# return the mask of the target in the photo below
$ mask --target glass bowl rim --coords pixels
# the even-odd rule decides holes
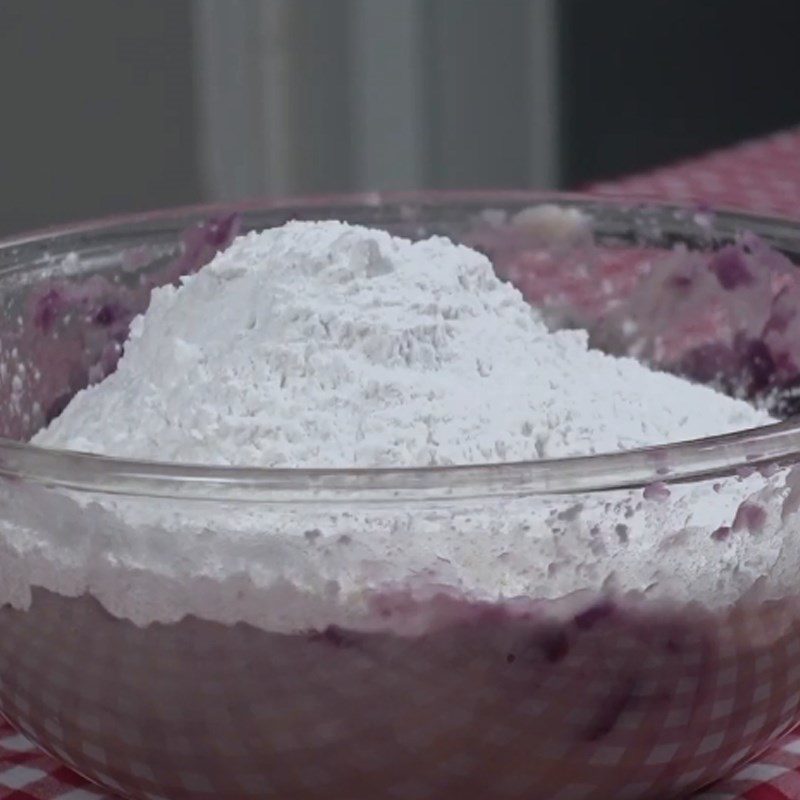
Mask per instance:
[[[565,458],[515,462],[426,467],[354,468],[273,468],[156,462],[45,448],[0,437],[0,477],[82,492],[209,501],[272,503],[368,503],[451,502],[464,499],[643,489],[657,482],[668,483],[718,479],[800,461],[800,418],[722,435],[626,451]],[[565,203],[571,206],[631,208],[644,206],[671,212],[710,211],[701,203],[672,203],[639,194],[589,194],[516,190],[375,192],[291,198],[253,199],[231,203],[185,206],[109,217],[43,229],[0,239],[0,251],[78,234],[83,235],[154,222],[237,213],[346,208],[412,204],[433,206],[474,201],[488,208],[493,203]],[[755,214],[746,210],[714,207],[715,221],[725,221],[727,232],[747,229],[761,234],[778,233],[800,245],[800,222],[778,216]]]

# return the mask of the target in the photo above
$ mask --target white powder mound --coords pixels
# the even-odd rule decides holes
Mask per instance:
[[[156,460],[292,467],[454,464],[588,454],[699,437],[767,423],[766,413],[704,388],[589,349],[584,331],[550,332],[514,288],[498,280],[485,256],[440,238],[416,243],[340,223],[296,223],[243,238],[182,286],[157,290],[147,313],[137,320],[116,374],[78,395],[60,418],[35,437],[35,444]],[[89,493],[37,486],[0,485],[5,527],[0,538],[0,602],[26,607],[34,585],[72,596],[90,593],[113,613],[142,624],[173,621],[187,615],[289,632],[335,624],[361,629],[426,630],[465,605],[430,600],[439,594],[481,601],[583,603],[598,595],[698,602],[720,609],[757,590],[778,595],[794,586],[800,558],[800,537],[787,534],[800,501],[800,477],[781,472],[593,493],[539,495],[510,488],[497,496],[440,498],[436,503],[387,498],[373,505],[343,496],[328,504],[306,495],[290,502],[230,502]],[[387,591],[400,590],[402,613],[387,614]]]
[[[591,454],[695,438],[761,425],[770,419],[749,405],[644,366],[589,349],[585,331],[548,332],[539,315],[513,287],[498,280],[487,257],[441,237],[415,243],[381,232],[334,222],[293,222],[279,228],[243,236],[197,275],[184,279],[182,286],[157,289],[146,314],[136,320],[116,374],[79,394],[57,420],[33,439],[38,445],[152,460],[273,467],[416,466],[511,461]]]

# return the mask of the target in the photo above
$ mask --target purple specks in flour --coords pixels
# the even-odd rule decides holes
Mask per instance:
[[[69,324],[72,315],[78,315],[100,328],[113,329],[113,333],[121,332],[123,339],[127,332],[127,325],[136,312],[130,309],[124,301],[127,297],[125,289],[100,276],[93,276],[82,282],[53,281],[45,291],[32,298],[32,318],[34,326],[38,332],[46,335],[50,334],[58,323]]]
[[[781,334],[785,333],[797,313],[796,300],[795,292],[791,291],[793,287],[786,286],[779,291],[775,296],[772,303],[769,316],[764,326],[763,333],[765,336],[771,333]]]
[[[547,662],[552,663],[557,663],[563,660],[569,652],[569,641],[565,631],[559,628],[553,628],[552,630],[548,630],[541,633],[535,638],[535,644],[542,654]]]
[[[689,291],[693,284],[692,278],[688,275],[677,274],[670,277],[667,282],[669,286],[679,292],[684,293]]]
[[[55,398],[45,411],[45,424],[49,424],[54,419],[60,415],[65,409],[69,403],[72,397],[72,392],[65,392]]]
[[[226,249],[233,241],[239,233],[241,226],[241,216],[235,212],[225,215],[211,218],[203,223],[186,230],[182,237],[183,253],[172,269],[176,278],[196,272],[204,266],[219,252]]]
[[[63,293],[58,289],[52,288],[41,295],[35,303],[33,314],[33,324],[37,329],[46,334],[50,332],[65,306],[65,298]]]
[[[612,616],[615,610],[614,605],[607,601],[602,601],[588,608],[574,617],[575,626],[580,630],[589,630],[602,621],[607,619]]]
[[[241,217],[235,212],[220,217],[212,218],[204,225],[206,242],[218,250],[226,249],[238,234],[241,224]]]
[[[643,497],[647,500],[659,502],[663,502],[669,499],[671,495],[670,489],[665,482],[657,481],[645,486],[643,490]]]
[[[716,276],[721,286],[726,290],[731,291],[740,287],[754,283],[755,279],[748,266],[745,256],[740,247],[732,245],[721,249],[709,260],[709,268]]]
[[[682,356],[679,367],[680,373],[700,383],[710,383],[735,373],[737,367],[736,358],[732,348],[727,344],[716,342],[699,345],[691,349]]]
[[[711,538],[715,541],[724,541],[729,538],[732,530],[730,526],[720,526],[711,534]]]
[[[97,325],[101,327],[109,327],[124,318],[129,316],[129,312],[124,307],[117,303],[111,302],[102,305],[93,316],[92,321]]]
[[[337,649],[344,649],[351,648],[356,646],[356,640],[354,636],[335,625],[331,625],[321,631],[314,631],[309,634],[309,640],[313,642],[319,642],[328,644]]]
[[[698,382],[707,383],[719,382],[731,390],[737,385],[743,388],[748,396],[758,396],[774,385],[778,368],[775,358],[764,340],[760,338],[747,338],[740,333],[735,336],[733,345],[718,342],[700,345],[686,352],[680,362],[680,372]]]
[[[767,515],[765,509],[757,503],[746,501],[741,504],[738,509],[732,525],[732,529],[737,532],[742,530],[746,530],[752,533],[756,533],[762,530],[766,522]]]
[[[88,374],[88,381],[90,385],[100,382],[106,377],[115,371],[116,368],[123,351],[122,345],[115,341],[111,341],[104,346],[97,361],[90,368]]]
[[[742,383],[746,385],[749,395],[758,394],[772,385],[776,367],[772,354],[764,341],[756,338],[747,339],[738,335],[733,346],[741,366]]]

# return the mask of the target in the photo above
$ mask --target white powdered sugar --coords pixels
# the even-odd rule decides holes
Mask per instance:
[[[769,417],[746,404],[666,374],[653,372],[631,359],[614,358],[588,348],[585,331],[551,332],[515,288],[498,280],[487,257],[441,237],[414,243],[384,233],[334,222],[296,223],[243,237],[182,287],[156,290],[147,314],[135,321],[120,367],[110,378],[78,395],[59,419],[33,440],[40,445],[154,460],[273,467],[417,466],[509,461],[598,453],[700,437],[764,424]]]
[[[334,222],[296,223],[243,237],[196,275],[154,293],[148,313],[136,320],[116,374],[77,395],[61,417],[33,439],[38,445],[154,460],[273,467],[368,467],[470,464],[592,454],[689,439],[767,424],[771,418],[748,404],[588,348],[585,331],[551,332],[515,288],[498,280],[485,256],[441,238],[414,243],[375,231]],[[560,598],[578,593],[631,593],[718,605],[738,599],[766,575],[777,589],[792,582],[800,559],[794,537],[784,537],[781,506],[788,493],[782,473],[768,478],[756,473],[721,480],[573,495],[517,494],[426,503],[227,503],[40,490],[35,521],[31,519],[32,499],[18,493],[2,498],[10,521],[0,565],[1,599],[25,606],[32,584],[69,594],[92,593],[113,613],[144,623],[177,619],[188,613],[225,622],[243,620],[267,629],[290,631],[334,623],[374,629],[391,624],[374,609],[374,594],[388,587],[481,600]]]

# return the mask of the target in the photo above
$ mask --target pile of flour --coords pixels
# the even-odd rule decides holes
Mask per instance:
[[[152,460],[271,467],[422,466],[512,461],[592,454],[701,437],[761,425],[770,418],[745,403],[626,360],[589,349],[585,331],[548,331],[540,316],[511,285],[499,281],[487,257],[440,237],[414,243],[383,232],[334,222],[291,222],[285,226],[242,237],[198,274],[154,292],[147,314],[136,319],[116,374],[77,395],[62,415],[33,439],[37,445]]]
[[[590,349],[583,331],[551,332],[515,288],[498,280],[485,256],[440,237],[415,243],[380,232],[333,222],[297,222],[242,238],[181,286],[156,290],[147,313],[135,321],[117,372],[77,395],[62,415],[33,439],[39,445],[163,461],[279,467],[320,467],[446,465],[582,455],[683,440],[769,423],[767,414],[713,391]],[[441,594],[485,602],[554,600],[629,595],[695,601],[722,608],[761,584],[778,594],[794,586],[800,558],[800,537],[784,535],[799,494],[788,489],[785,474],[751,472],[729,478],[573,495],[540,495],[521,492],[420,503],[386,500],[373,505],[339,497],[339,502],[208,502],[40,487],[0,489],[5,527],[0,538],[0,601],[25,607],[33,585],[69,595],[93,594],[111,613],[142,623],[173,621],[187,615],[289,632],[335,624],[362,629],[424,630],[465,604],[437,601]],[[420,604],[402,602],[403,613],[386,615],[386,587],[412,593]]]

